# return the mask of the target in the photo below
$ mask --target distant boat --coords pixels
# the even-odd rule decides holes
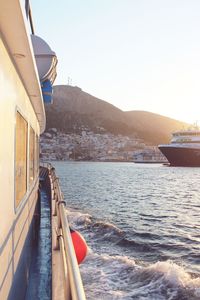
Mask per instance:
[[[158,147],[161,152],[162,152],[169,162],[171,166],[181,166],[196,167],[200,167],[200,131],[198,127],[193,128],[195,129],[191,129],[174,132],[172,135],[172,139],[170,144],[159,145]]]
[[[135,151],[133,154],[133,161],[136,163],[167,163],[167,160],[163,154],[161,154],[157,147],[149,148],[147,148],[143,150]]]

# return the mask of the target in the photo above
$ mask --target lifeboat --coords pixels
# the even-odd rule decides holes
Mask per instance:
[[[51,49],[47,43],[40,37],[36,35],[31,35],[31,37],[36,63],[42,91],[44,103],[49,103],[50,105],[53,101],[52,94],[53,96],[53,90],[52,86],[57,74],[56,72],[57,58],[55,52],[51,50]]]

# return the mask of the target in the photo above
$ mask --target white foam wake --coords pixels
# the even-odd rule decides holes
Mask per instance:
[[[89,241],[93,250],[89,249],[88,257],[81,266],[81,271],[88,300],[129,300],[133,299],[148,300],[200,300],[200,277],[196,277],[188,273],[183,267],[176,264],[171,261],[159,262],[147,266],[143,263],[135,262],[132,258],[125,255],[113,255],[116,251],[114,243],[111,243],[113,236],[117,238],[123,233],[120,229],[109,223],[95,220],[90,214],[77,211],[67,211],[68,217],[71,225],[81,232],[83,228],[83,234]],[[96,239],[99,235],[104,239]],[[93,253],[96,248],[98,253]],[[105,238],[110,234],[106,240],[107,242],[105,243]],[[105,254],[105,244],[106,247],[107,254]],[[108,252],[108,247],[110,247]]]
[[[66,210],[67,215],[70,223],[72,226],[78,226],[86,224],[90,224],[92,221],[91,222],[92,216],[89,214],[76,211],[72,211]]]
[[[101,300],[99,299],[112,300],[125,300],[134,299],[149,300],[153,299],[160,300],[200,300],[200,278],[194,278],[184,270],[184,268],[170,261],[156,263],[146,267],[136,264],[134,260],[126,256],[99,255],[91,251],[88,256],[85,262],[81,267],[81,270],[85,286],[88,300],[92,299]]]
[[[199,297],[198,299],[200,299],[200,278],[193,278],[191,277],[193,276],[186,272],[184,268],[180,266],[179,266],[171,261],[168,261],[164,262],[158,262],[146,268],[146,270],[147,270],[153,273],[157,273],[161,275],[163,280],[164,280],[168,282],[174,286],[194,290],[194,296]]]

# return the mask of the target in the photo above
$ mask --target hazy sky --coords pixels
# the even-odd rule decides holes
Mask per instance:
[[[180,120],[193,123],[198,120],[200,125],[200,0],[57,0],[32,0],[32,12],[34,20],[36,34],[45,39],[57,54],[59,62],[58,67],[58,75],[55,84],[67,84],[69,76],[72,80],[72,85],[77,85],[87,92],[101,99],[108,101],[123,110],[144,110],[154,112]]]

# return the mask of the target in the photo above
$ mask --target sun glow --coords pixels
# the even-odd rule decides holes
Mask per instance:
[[[85,91],[99,98],[109,102],[123,110],[143,110],[158,113],[175,119],[192,123],[200,119],[200,111],[199,107],[200,93],[199,83],[200,73],[200,36],[198,30],[200,26],[200,2],[195,0],[182,2],[169,0],[164,2],[159,0],[150,1],[146,0],[137,1],[127,0],[126,2],[115,0],[89,1],[85,3],[79,0],[66,2],[61,0],[58,4],[45,0],[33,3],[33,9],[36,20],[38,32],[48,40],[56,51],[59,58],[57,84],[67,84],[68,77],[72,78],[72,84],[80,87]],[[47,20],[43,18],[43,12],[48,5]]]

